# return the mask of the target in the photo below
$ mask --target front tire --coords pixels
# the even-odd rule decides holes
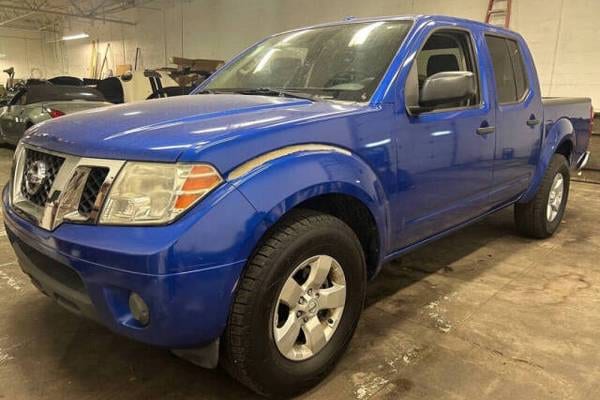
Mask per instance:
[[[346,224],[333,216],[308,210],[297,210],[292,212],[274,227],[250,261],[239,285],[232,308],[228,325],[223,337],[222,364],[236,379],[256,392],[268,396],[290,396],[304,392],[318,383],[330,372],[345,350],[355,330],[364,302],[366,290],[366,271],[364,255],[358,238]]]
[[[570,185],[570,171],[566,158],[560,154],[554,154],[537,192],[534,198],[527,203],[519,203],[515,204],[515,220],[518,231],[525,236],[542,239],[552,236],[559,226],[563,218],[567,203]]]

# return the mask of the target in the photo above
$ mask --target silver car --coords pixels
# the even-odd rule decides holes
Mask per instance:
[[[11,100],[7,106],[0,108],[0,142],[15,145],[23,135],[28,128],[43,121],[80,111],[111,105],[97,89],[79,86],[54,85],[50,83],[29,85],[20,90]]]

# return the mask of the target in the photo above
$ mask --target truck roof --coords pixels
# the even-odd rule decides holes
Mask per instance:
[[[405,15],[370,17],[364,17],[360,18],[351,16],[339,21],[335,21],[318,24],[296,28],[282,33],[284,33],[313,28],[331,26],[359,23],[377,22],[382,21],[413,20],[417,23],[422,23],[432,21],[439,21],[455,23],[459,25],[474,25],[487,28],[493,28],[494,31],[515,34],[514,31],[499,26],[487,24],[483,22],[473,20],[465,18],[454,17],[441,15],[412,14],[407,14]]]

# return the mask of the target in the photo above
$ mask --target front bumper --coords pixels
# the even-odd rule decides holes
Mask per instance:
[[[63,225],[54,232],[49,232],[36,227],[15,213],[8,203],[8,197],[5,190],[3,198],[6,231],[23,270],[41,291],[72,312],[95,320],[118,333],[149,344],[171,348],[184,348],[197,347],[212,342],[221,335],[226,324],[233,292],[246,260],[217,264],[214,256],[219,248],[210,256],[203,253],[203,246],[208,246],[211,241],[203,241],[204,245],[196,245],[195,259],[207,260],[208,265],[181,265],[181,259],[193,259],[189,246],[184,247],[188,252],[178,257],[182,245],[188,235],[197,235],[197,224],[186,224],[181,237],[163,242],[152,235],[163,229],[174,229],[170,227],[151,227],[145,237],[140,235],[140,228]],[[128,304],[130,292],[136,292],[145,300],[150,310],[150,323],[143,327],[132,317]],[[98,246],[98,230],[106,229],[104,241],[113,241],[102,248]],[[245,206],[236,195],[225,197],[236,203],[238,211]],[[87,246],[81,236],[86,229],[90,231],[90,240]],[[169,273],[169,262],[178,259]],[[130,269],[123,268],[123,263],[130,265]],[[116,232],[120,234],[115,237],[110,236]]]

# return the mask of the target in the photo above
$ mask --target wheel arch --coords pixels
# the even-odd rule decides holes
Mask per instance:
[[[535,195],[550,164],[553,155],[558,153],[564,155],[567,159],[569,166],[572,166],[572,153],[575,146],[575,130],[570,120],[566,118],[561,118],[552,125],[547,131],[547,133],[543,139],[539,157],[533,177],[528,188],[519,200],[519,203],[525,203],[530,201]]]
[[[376,276],[388,242],[389,222],[389,207],[382,185],[374,171],[362,159],[349,152],[323,151],[309,151],[287,155],[270,161],[249,171],[243,176],[237,176],[232,182],[255,208],[260,216],[260,222],[256,226],[254,234],[254,249],[258,248],[271,229],[292,210],[303,208],[318,211],[332,215],[343,221],[356,233],[365,254],[369,277]]]

